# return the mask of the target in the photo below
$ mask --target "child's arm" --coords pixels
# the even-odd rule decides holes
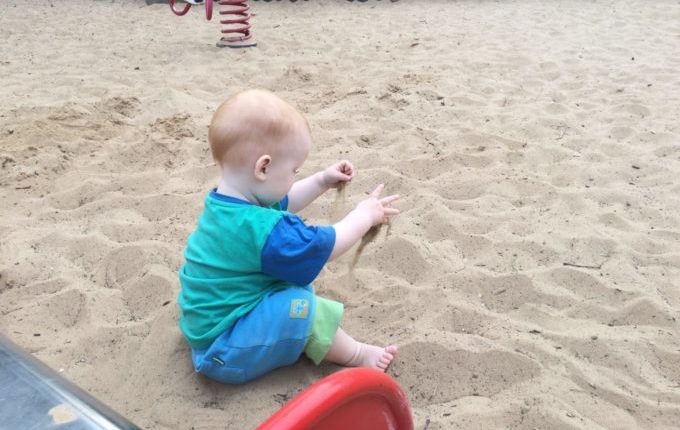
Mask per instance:
[[[351,181],[354,175],[354,170],[352,164],[348,161],[344,160],[338,162],[324,170],[294,183],[288,194],[288,211],[295,213],[299,212],[330,188],[335,188],[343,184]]]
[[[390,204],[399,198],[398,194],[382,198],[379,197],[385,185],[381,184],[371,193],[369,198],[359,203],[356,208],[340,221],[334,225],[336,235],[335,244],[329,260],[333,260],[347,251],[359,240],[367,233],[370,228],[376,225],[386,223],[389,217],[399,214],[399,209],[389,207]]]

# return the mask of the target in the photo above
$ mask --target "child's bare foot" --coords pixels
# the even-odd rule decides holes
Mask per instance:
[[[384,348],[359,342],[355,340],[339,327],[331,345],[324,359],[334,363],[349,367],[362,367],[385,371],[389,366],[393,360],[397,352],[397,347],[393,345],[388,346]]]
[[[385,371],[393,360],[397,352],[397,346],[391,345],[384,348],[357,342],[356,350],[351,359],[344,364],[345,366],[352,367],[365,367]]]

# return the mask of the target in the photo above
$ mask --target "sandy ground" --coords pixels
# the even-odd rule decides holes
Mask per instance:
[[[309,174],[340,158],[351,158],[360,173],[344,199],[330,192],[303,214],[313,223],[330,223],[379,182],[405,197],[397,204],[404,212],[365,248],[352,271],[353,252],[324,270],[315,284],[320,293],[346,303],[345,328],[363,341],[400,344],[399,359],[390,372],[409,394],[417,429],[490,428],[590,429],[675,428],[680,420],[680,181],[680,4],[676,1],[465,2],[443,1],[328,1],[253,3],[257,49],[218,50],[218,23],[205,21],[202,8],[178,19],[163,4],[147,5],[142,1],[1,1],[0,9],[0,331],[141,426],[150,429],[242,429],[254,427],[309,384],[338,369],[331,365],[316,367],[306,359],[245,386],[231,387],[210,382],[193,373],[187,348],[176,326],[177,270],[182,261],[183,246],[216,175],[206,142],[207,123],[215,106],[239,88],[268,87],[300,108],[312,124],[316,145],[304,169]]]

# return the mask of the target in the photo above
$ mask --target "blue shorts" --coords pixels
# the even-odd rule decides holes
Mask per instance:
[[[196,371],[220,382],[231,384],[240,384],[256,378],[276,368],[292,364],[297,361],[303,351],[308,338],[314,316],[315,300],[311,286],[305,287],[294,287],[270,293],[251,311],[242,317],[232,326],[215,339],[208,349],[192,349],[192,360]]]

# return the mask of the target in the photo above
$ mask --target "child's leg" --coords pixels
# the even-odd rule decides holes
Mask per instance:
[[[363,367],[372,368],[385,371],[392,361],[397,352],[397,346],[391,345],[383,348],[358,342],[351,337],[340,328],[338,328],[331,345],[324,359],[340,365],[351,367]]]

